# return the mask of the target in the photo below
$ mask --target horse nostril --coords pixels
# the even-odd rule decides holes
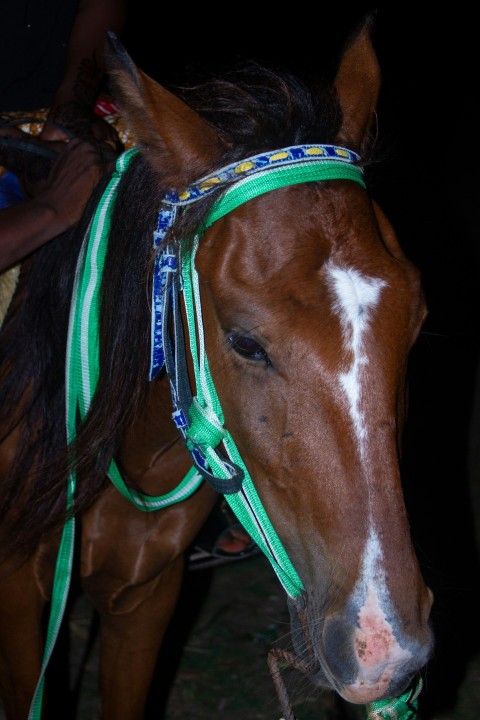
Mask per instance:
[[[354,627],[341,618],[338,617],[327,620],[323,635],[323,643],[326,663],[331,674],[336,678],[337,682],[343,685],[351,685],[355,680],[358,673],[358,666],[356,658],[352,650]]]

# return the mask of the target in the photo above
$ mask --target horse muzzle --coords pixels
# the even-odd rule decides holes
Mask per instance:
[[[367,602],[361,609],[350,604],[345,612],[325,617],[323,622],[309,614],[307,605],[303,609],[296,601],[288,600],[294,648],[303,666],[309,668],[308,674],[312,683],[319,687],[333,689],[349,703],[363,704],[400,695],[427,663],[432,653],[433,637],[428,623],[414,628],[409,627],[408,636],[397,616],[375,612],[366,612]]]

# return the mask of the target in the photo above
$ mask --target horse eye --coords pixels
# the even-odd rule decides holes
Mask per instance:
[[[271,365],[270,359],[264,349],[252,338],[238,333],[232,332],[227,335],[227,341],[230,347],[239,355],[247,359],[257,361],[264,361],[267,365]]]

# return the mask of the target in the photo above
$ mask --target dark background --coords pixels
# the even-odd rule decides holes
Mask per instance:
[[[452,707],[469,658],[480,651],[478,570],[475,499],[479,497],[478,404],[475,393],[479,345],[478,299],[480,242],[476,224],[479,199],[476,105],[479,90],[474,61],[477,29],[471,14],[462,15],[455,6],[418,15],[414,6],[398,5],[399,10],[378,10],[374,37],[384,79],[379,109],[379,129],[384,159],[370,176],[370,193],[378,199],[395,226],[405,253],[420,267],[430,313],[411,357],[409,419],[405,436],[404,469],[405,490],[415,544],[427,579],[435,594],[434,619],[438,648],[427,674],[427,685],[422,697],[425,718]],[[150,11],[135,3],[123,42],[137,64],[164,85],[181,84],[227,68],[243,58],[289,69],[303,76],[332,76],[342,45],[369,6],[358,6],[353,10],[327,8],[318,3],[309,9],[292,6],[267,13],[241,4],[216,10],[206,4],[196,9],[163,9],[158,22],[148,21]]]
[[[412,354],[410,368],[410,403],[403,459],[405,492],[414,540],[426,580],[435,592],[433,620],[437,643],[435,657],[429,666],[421,699],[424,720],[452,711],[470,659],[480,656],[480,608],[478,547],[480,522],[480,431],[479,332],[480,242],[476,214],[480,204],[478,174],[478,33],[476,17],[453,4],[419,13],[420,4],[397,4],[395,9],[378,8],[374,39],[383,74],[383,85],[378,114],[382,161],[369,171],[369,189],[393,222],[405,252],[420,269],[430,313]],[[245,60],[253,60],[275,67],[283,67],[306,77],[333,76],[343,43],[371,6],[359,4],[350,9],[319,4],[302,5],[250,4],[202,4],[160,3],[150,0],[130,0],[126,29],[122,40],[136,64],[167,87],[193,82]],[[202,593],[198,581],[190,581],[186,593]]]

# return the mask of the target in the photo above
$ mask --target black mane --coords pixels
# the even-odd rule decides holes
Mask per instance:
[[[81,226],[73,234],[60,236],[36,252],[23,265],[18,289],[0,335],[0,405],[2,409],[0,440],[16,426],[24,428],[20,450],[0,494],[0,520],[21,499],[24,510],[10,532],[13,547],[31,550],[42,536],[59,527],[65,519],[66,481],[69,460],[65,452],[65,400],[64,377],[66,340],[70,298],[77,258],[85,229],[103,188],[99,188],[89,205]],[[109,462],[118,449],[125,431],[146,397],[150,330],[149,303],[152,260],[152,237],[162,196],[168,189],[148,165],[148,158],[137,154],[121,183],[113,217],[102,290],[101,337],[101,376],[91,412],[78,434],[76,454],[79,475],[76,511],[81,513],[91,504],[103,486]],[[254,65],[178,94],[218,130],[229,149],[215,167],[207,167],[204,174],[232,162],[261,152],[297,144],[333,142],[340,126],[341,114],[332,88],[310,88],[293,76]],[[200,201],[175,226],[175,238],[190,238],[216,197]]]

